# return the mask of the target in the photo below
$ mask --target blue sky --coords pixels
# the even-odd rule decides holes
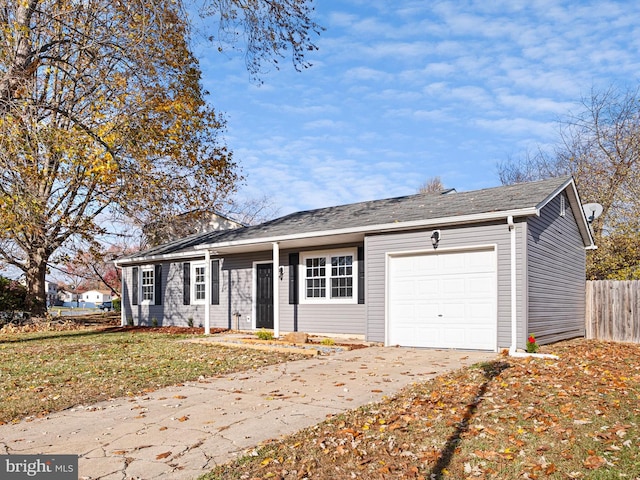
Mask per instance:
[[[612,85],[636,88],[640,66],[640,1],[597,1],[593,2],[530,0],[485,1],[369,0],[319,0],[316,4],[316,21],[327,29],[315,42],[320,49],[307,57],[315,66],[298,74],[288,62],[262,75],[263,85],[252,84],[242,56],[213,53],[200,57],[205,88],[211,92],[210,102],[227,117],[228,129],[224,135],[247,179],[238,196],[247,199],[268,196],[279,209],[279,214],[359,201],[412,194],[430,177],[440,176],[445,186],[463,191],[499,185],[496,163],[558,142],[558,119],[580,110],[579,101],[594,89],[604,89]]]

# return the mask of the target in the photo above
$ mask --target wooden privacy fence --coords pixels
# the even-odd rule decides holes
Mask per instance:
[[[625,281],[599,280],[601,281],[586,281],[586,337],[590,339],[597,339],[615,341],[640,343],[640,280]]]

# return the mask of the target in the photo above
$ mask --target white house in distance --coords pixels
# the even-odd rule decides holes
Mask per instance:
[[[54,282],[49,281],[45,281],[45,292],[46,296],[47,306],[53,306],[59,301],[58,294],[58,284]]]
[[[105,290],[88,290],[78,295],[78,301],[80,302],[80,306],[91,307],[95,306],[97,304],[113,300],[112,299],[111,291]]]

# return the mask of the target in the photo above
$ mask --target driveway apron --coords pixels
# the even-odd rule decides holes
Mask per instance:
[[[264,441],[278,438],[323,421],[327,417],[391,396],[409,384],[424,381],[451,370],[496,358],[496,353],[385,347],[374,346],[270,366],[251,371],[204,379],[158,390],[142,396],[115,399],[92,405],[80,406],[31,421],[0,426],[0,454],[79,454],[79,479],[107,480],[142,479],[193,479],[215,467],[247,453]]]

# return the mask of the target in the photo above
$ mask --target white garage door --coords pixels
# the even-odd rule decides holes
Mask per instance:
[[[496,287],[496,262],[494,249],[451,253],[436,253],[393,256],[389,258],[388,287],[388,345],[486,350],[496,351],[497,346]]]

